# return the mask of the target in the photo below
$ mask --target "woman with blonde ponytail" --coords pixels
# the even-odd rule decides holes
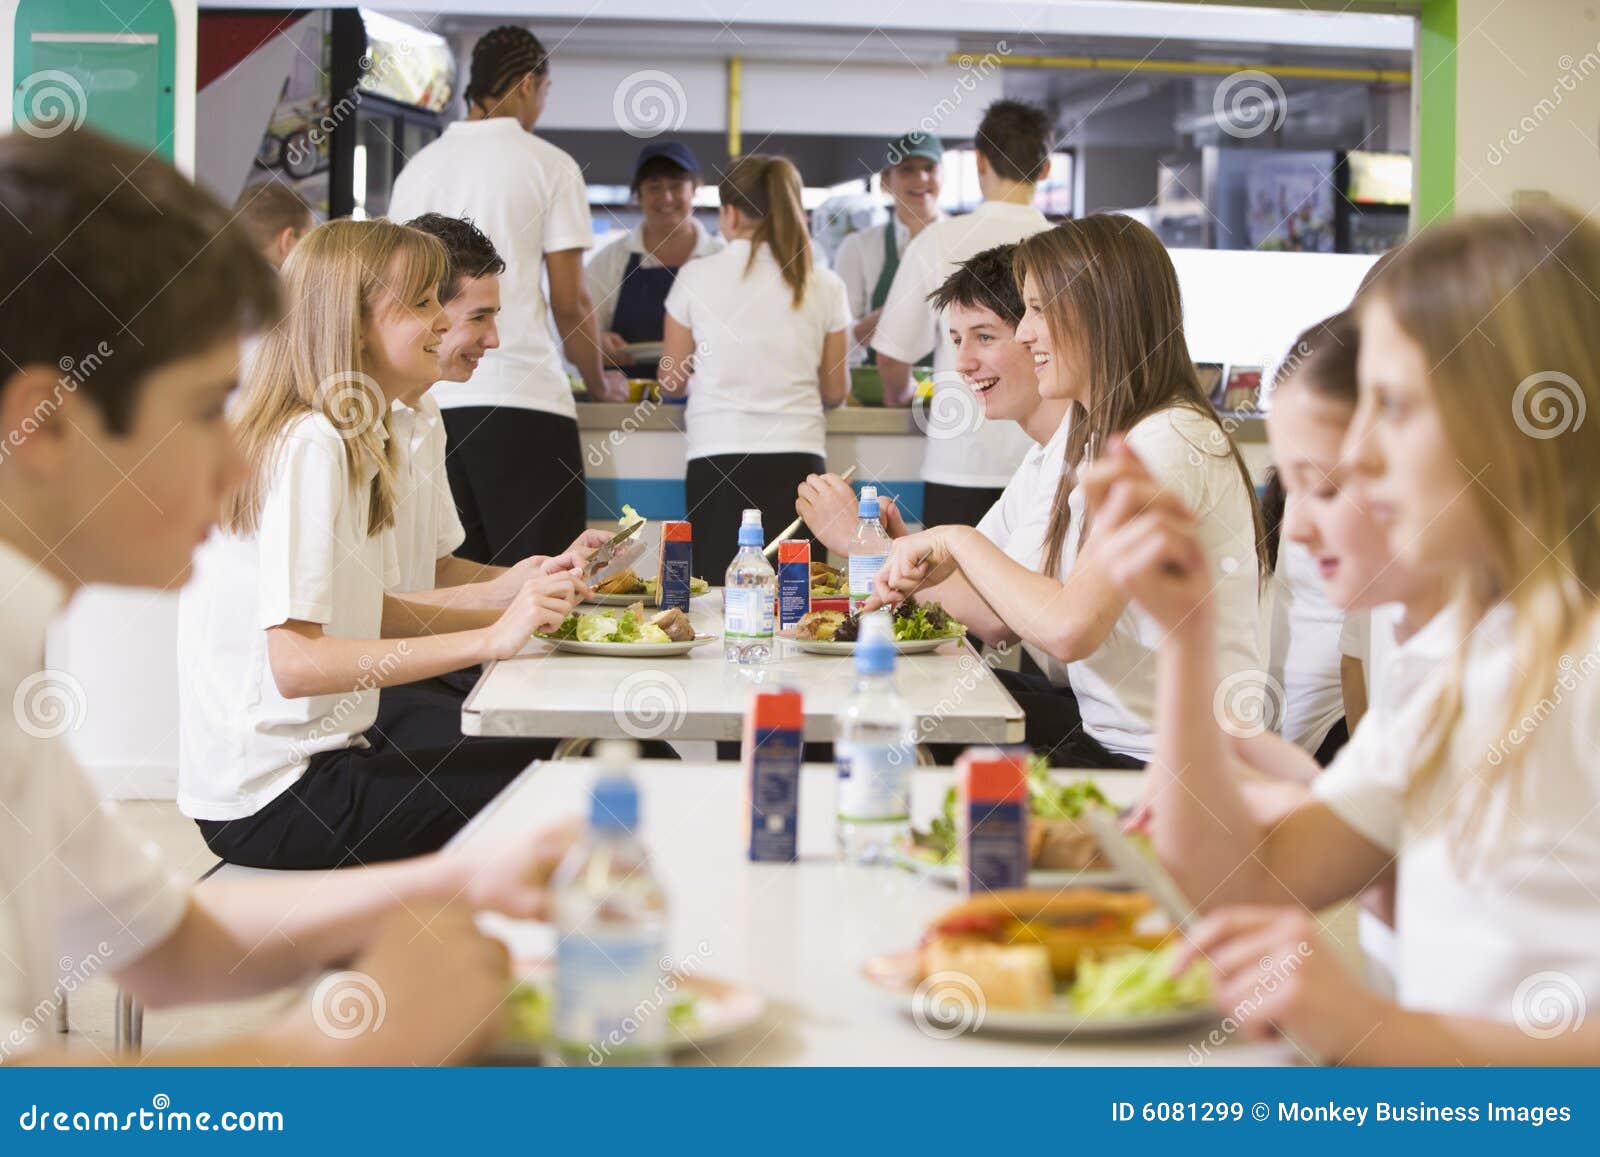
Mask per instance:
[[[728,248],[683,267],[668,298],[660,381],[667,394],[689,393],[685,417],[687,448],[686,516],[703,527],[696,537],[696,563],[713,582],[723,574],[735,553],[734,541],[743,508],[759,507],[769,536],[787,523],[799,483],[824,469],[824,408],[841,404],[848,392],[848,332],[851,322],[845,285],[833,272],[815,267],[801,196],[801,175],[787,159],[753,154],[734,160],[719,183],[720,227]]]
[[[418,710],[382,729],[375,726],[380,690],[516,654],[534,632],[556,628],[581,591],[570,573],[527,581],[503,613],[414,604],[386,593],[399,580],[389,419],[392,402],[419,394],[439,376],[438,343],[449,326],[435,296],[447,268],[443,244],[427,234],[382,220],[338,220],[308,233],[283,267],[288,316],[263,339],[231,417],[249,471],[244,485],[226,504],[220,529],[201,551],[180,605],[180,807],[197,822],[211,850],[229,862],[268,868],[329,868],[432,852],[542,751],[536,743],[461,738],[458,712]]]
[[[1270,825],[1245,808],[1232,755],[1205,689],[1216,685],[1209,566],[1182,511],[1122,449],[1086,480],[1103,524],[1113,524],[1114,577],[1163,627],[1157,757],[1150,767],[1151,831],[1158,855],[1208,915],[1191,934],[1192,952],[1212,962],[1220,1008],[1269,993],[1246,1030],[1281,1031],[1327,1062],[1446,1065],[1600,1064],[1600,1024],[1583,1014],[1600,996],[1600,762],[1596,755],[1600,677],[1600,428],[1589,413],[1600,406],[1600,228],[1566,209],[1466,218],[1426,231],[1395,253],[1382,278],[1357,299],[1359,404],[1342,455],[1371,459],[1364,495],[1400,567],[1452,575],[1451,656],[1398,705],[1377,699],[1307,800]],[[1395,919],[1399,953],[1395,1001],[1361,986],[1309,913],[1350,897],[1393,867],[1397,881]]]

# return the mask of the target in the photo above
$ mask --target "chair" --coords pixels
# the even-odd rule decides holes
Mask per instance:
[[[139,1056],[142,1052],[142,1039],[144,1015],[144,1007],[137,997],[118,986],[116,994],[114,1012],[114,1050],[117,1055]],[[198,878],[196,886],[203,884],[226,866],[220,859]],[[64,1031],[65,1001],[63,996],[58,1031]]]

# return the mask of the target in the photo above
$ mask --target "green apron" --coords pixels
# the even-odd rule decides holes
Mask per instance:
[[[883,268],[872,290],[869,300],[869,312],[881,308],[886,301],[898,269],[899,257],[896,234],[895,221],[893,216],[885,226],[884,241],[884,263]],[[869,348],[865,365],[877,366],[877,350]]]

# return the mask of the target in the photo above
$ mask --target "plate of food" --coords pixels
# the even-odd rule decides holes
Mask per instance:
[[[582,654],[661,657],[682,654],[716,640],[718,636],[696,634],[688,617],[676,608],[663,611],[636,602],[622,611],[606,610],[568,615],[555,633],[541,636],[559,650]]]
[[[812,599],[825,599],[848,598],[848,576],[844,571],[823,561],[811,561],[810,566],[810,592]]]
[[[592,605],[613,606],[631,606],[643,601],[652,603],[656,600],[657,580],[641,578],[630,569],[596,583],[592,589],[594,594],[584,602]],[[692,577],[690,581],[690,598],[702,596],[710,591],[709,583],[702,578]]]
[[[1201,961],[1174,976],[1176,946],[1169,924],[1145,893],[1072,888],[1008,890],[988,893],[951,908],[931,924],[918,950],[869,959],[864,968],[865,977],[932,1036],[953,1036],[968,1032],[1033,1036],[1053,1040],[1134,1035],[1195,1028],[1214,1022],[1218,1015],[1211,1002],[1208,972]]]
[[[1033,755],[1028,767],[1030,887],[1123,887],[1130,883],[1112,864],[1081,817],[1087,807],[1116,810],[1091,777],[1064,781],[1053,778],[1046,759]],[[957,793],[953,785],[945,794],[940,814],[925,828],[915,828],[894,853],[894,862],[931,880],[954,888],[960,884],[962,869],[956,825]]]
[[[937,602],[919,603],[909,596],[892,609],[895,649],[902,654],[917,654],[933,651],[948,641],[964,637],[965,627],[948,615]],[[835,611],[811,611],[792,628],[779,634],[805,652],[828,655],[847,655],[853,653],[859,633],[860,615]]]
[[[669,1053],[706,1049],[750,1029],[766,1015],[766,1000],[752,988],[697,974],[677,972],[668,974],[661,984],[667,992],[664,1013],[667,1019],[666,1048]],[[492,1058],[503,1063],[541,1063],[553,1047],[553,976],[550,967],[543,965],[525,971],[508,999],[509,1023],[505,1038],[495,1050]]]

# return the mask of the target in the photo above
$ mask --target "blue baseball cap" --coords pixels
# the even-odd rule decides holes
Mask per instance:
[[[641,172],[650,161],[659,159],[664,160],[698,177],[703,171],[697,159],[689,148],[681,142],[668,140],[651,142],[642,147],[637,157],[631,186],[636,189],[640,183]]]

